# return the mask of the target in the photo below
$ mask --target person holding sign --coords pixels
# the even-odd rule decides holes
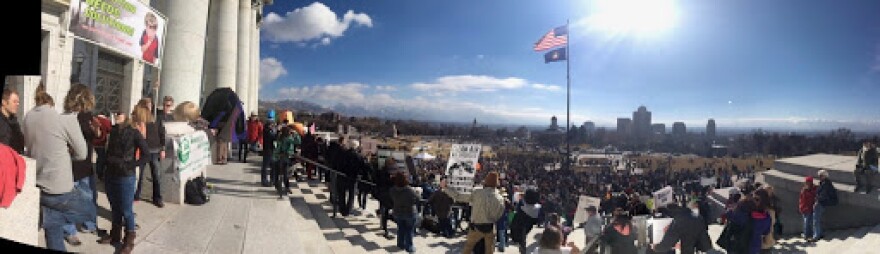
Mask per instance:
[[[457,201],[470,203],[472,212],[470,216],[471,227],[467,236],[463,252],[465,254],[471,254],[476,244],[482,239],[487,243],[491,243],[495,241],[494,224],[501,217],[504,210],[504,199],[498,191],[499,181],[497,172],[490,172],[485,178],[482,189],[476,189],[470,194],[463,194],[451,189],[447,187],[447,182],[441,182],[441,190]],[[490,254],[494,253],[495,247],[491,244],[484,244],[485,253]]]

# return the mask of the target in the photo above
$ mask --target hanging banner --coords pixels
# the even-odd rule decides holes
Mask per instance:
[[[674,202],[673,192],[673,188],[669,186],[666,187],[661,189],[653,193],[654,202],[653,202],[655,210],[657,208],[663,207]]]
[[[155,67],[160,68],[161,56],[164,52],[163,48],[166,29],[166,18],[148,5],[136,0],[71,0],[69,12],[71,19],[69,30],[75,36],[79,38],[113,50],[135,59],[141,60]]]
[[[461,193],[469,193],[473,190],[474,176],[476,171],[476,167],[481,151],[481,144],[453,144],[451,148],[448,162],[446,168],[446,174],[448,177],[448,184],[451,189]]]
[[[172,138],[173,145],[177,161],[178,172],[182,173],[188,171],[200,169],[206,167],[211,164],[211,157],[209,140],[205,132],[201,131],[197,131],[192,133],[181,136],[178,138]]]

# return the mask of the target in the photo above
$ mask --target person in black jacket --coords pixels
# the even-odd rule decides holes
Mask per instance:
[[[836,205],[838,203],[837,192],[830,179],[829,180],[827,170],[823,169],[818,171],[820,182],[817,192],[817,196],[813,211],[814,227],[813,231],[815,236],[807,240],[813,242],[814,242],[824,238],[821,225],[823,213],[828,207]]]
[[[263,159],[261,167],[261,185],[264,187],[270,187],[271,185],[270,176],[272,175],[270,171],[273,169],[272,165],[274,165],[273,155],[275,148],[275,144],[277,133],[277,127],[274,119],[270,116],[266,122],[262,137],[263,139],[263,146],[262,155]]]
[[[681,244],[681,254],[691,254],[697,251],[706,252],[713,248],[705,224],[699,211],[697,202],[691,201],[688,206],[689,209],[673,209],[679,211],[673,211],[675,215],[661,242],[652,248],[657,252],[662,253],[670,251],[679,241]]]
[[[25,144],[24,139],[24,135],[22,131],[18,120],[16,117],[16,113],[20,104],[18,92],[9,88],[5,88],[2,93],[2,107],[0,107],[0,142],[7,145],[20,154],[24,154],[24,148]]]
[[[107,167],[105,173],[105,187],[108,200],[111,206],[112,222],[110,234],[97,241],[102,244],[120,244],[122,227],[125,227],[125,235],[120,253],[131,253],[136,235],[136,228],[135,217],[133,213],[133,200],[135,188],[135,168],[144,165],[150,159],[146,156],[140,156],[140,160],[135,160],[136,148],[146,152],[149,148],[146,141],[136,128],[144,126],[149,118],[149,110],[142,107],[135,107],[130,123],[116,125],[110,133],[108,142]]]
[[[391,177],[392,173],[396,171],[396,163],[393,158],[388,158],[385,162],[385,166],[377,170],[375,179],[376,181],[376,188],[374,188],[374,197],[379,201],[380,207],[379,211],[376,212],[380,217],[380,225],[383,231],[383,236],[390,239],[390,235],[388,234],[387,223],[389,219],[389,211],[393,205],[393,202],[390,197],[390,189],[392,186]]]
[[[150,114],[146,124],[146,139],[148,144],[149,150],[140,152],[142,157],[148,157],[152,181],[153,192],[152,196],[152,200],[155,205],[160,208],[164,207],[161,194],[161,171],[159,162],[165,158],[165,130],[164,125],[161,119],[157,119],[152,113],[153,106],[150,98],[144,98],[139,101],[136,107],[143,107],[149,110]],[[139,201],[145,168],[142,168],[141,173],[138,178],[137,187],[135,194],[135,201]]]
[[[869,140],[865,140],[863,143],[863,148],[859,150],[857,158],[858,159],[854,175],[856,182],[856,187],[854,192],[859,192],[859,190],[863,190],[866,195],[875,189],[872,185],[872,180],[877,173],[878,167],[878,154],[876,145]]]

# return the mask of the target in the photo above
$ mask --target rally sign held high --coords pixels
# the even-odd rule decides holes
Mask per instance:
[[[666,187],[661,189],[653,193],[654,203],[654,209],[658,208],[663,207],[674,202],[673,192],[673,188],[669,186]]]
[[[474,182],[474,176],[476,172],[476,165],[477,165],[481,150],[481,144],[453,144],[451,150],[446,170],[446,174],[448,177],[448,185],[451,189],[461,193],[469,193],[472,191]]]

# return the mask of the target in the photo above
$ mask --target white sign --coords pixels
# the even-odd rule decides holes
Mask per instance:
[[[586,207],[593,206],[599,209],[601,200],[597,197],[592,197],[584,195],[579,197],[577,209],[573,221],[573,225],[578,225],[586,221],[587,216]]]
[[[651,225],[652,231],[651,229],[652,243],[655,244],[659,244],[662,240],[665,235],[665,233],[668,229],[669,225],[672,223],[673,219],[671,218],[653,218],[649,220]]]
[[[716,182],[715,178],[709,177],[703,177],[702,179],[701,177],[700,184],[703,186],[710,186],[715,184]]]
[[[71,0],[69,9],[71,18],[69,30],[75,36],[140,60],[156,67],[160,67],[160,60],[163,50],[167,19],[148,5],[136,0]]]
[[[469,193],[472,191],[473,187],[474,176],[476,172],[476,165],[480,156],[481,148],[481,144],[453,144],[451,150],[446,170],[446,174],[448,177],[448,184],[451,189],[461,193]]]
[[[673,192],[673,188],[669,186],[666,187],[661,189],[653,193],[654,203],[654,209],[658,208],[663,207],[674,202]]]
[[[173,138],[173,145],[177,162],[178,172],[183,173],[187,171],[192,171],[206,167],[211,163],[210,143],[205,132],[201,131],[197,131],[192,133],[183,135],[178,138]]]

